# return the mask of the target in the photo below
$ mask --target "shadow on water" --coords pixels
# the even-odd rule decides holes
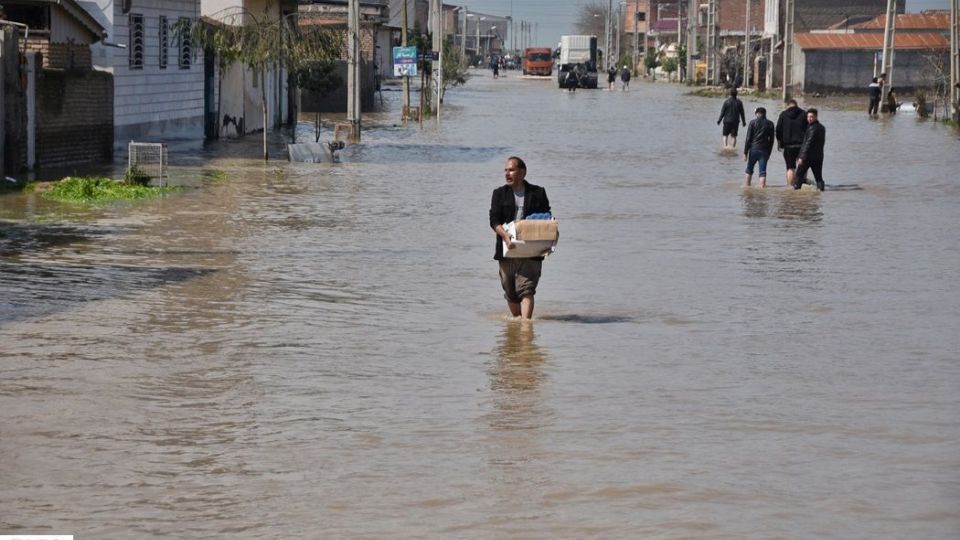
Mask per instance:
[[[0,325],[22,319],[46,315],[70,309],[86,303],[104,300],[205,276],[218,270],[182,267],[151,268],[111,265],[86,265],[55,263],[0,263]]]
[[[615,315],[563,314],[553,315],[549,315],[538,316],[535,320],[542,321],[563,322],[585,324],[606,324],[627,323],[636,322],[636,318],[631,316]]]
[[[103,234],[103,231],[98,231],[88,228],[83,228],[71,226],[15,223],[0,221],[0,257],[6,257],[17,256],[25,252],[33,252],[88,241]]]
[[[484,162],[501,157],[507,153],[510,148],[501,146],[492,147],[433,144],[408,144],[372,143],[348,147],[342,154],[345,161],[361,161],[367,163],[403,163],[407,162],[440,163],[469,163]]]

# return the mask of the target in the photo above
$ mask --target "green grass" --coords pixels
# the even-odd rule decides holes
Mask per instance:
[[[66,177],[58,182],[48,191],[42,194],[44,198],[57,201],[90,204],[102,204],[125,200],[136,200],[160,197],[172,193],[180,191],[184,188],[177,186],[158,187],[126,184],[108,178],[100,177]]]

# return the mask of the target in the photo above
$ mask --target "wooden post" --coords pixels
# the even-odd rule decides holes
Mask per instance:
[[[347,79],[348,90],[347,119],[351,126],[349,137],[351,143],[360,143],[361,121],[360,76],[360,58],[359,13],[360,9],[359,0],[349,0],[348,5],[348,70]]]
[[[743,87],[748,87],[750,78],[750,58],[751,38],[750,34],[751,24],[751,0],[746,0],[745,30],[744,53]]]
[[[783,49],[783,101],[789,100],[792,96],[792,90],[794,34],[794,23],[795,7],[794,0],[786,0],[785,14],[784,18]]]

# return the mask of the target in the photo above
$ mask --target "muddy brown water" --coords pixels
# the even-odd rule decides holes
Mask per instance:
[[[871,121],[865,113],[822,111],[827,147],[827,193],[740,189],[743,161],[719,153],[718,99],[687,97],[670,85],[635,84],[630,92],[558,91],[551,82],[482,76],[450,94],[441,126],[394,127],[395,112],[368,116],[363,145],[347,148],[339,165],[261,163],[256,139],[173,153],[174,177],[199,188],[160,200],[90,209],[19,194],[0,196],[0,533],[73,534],[80,538],[281,538],[739,538],[944,539],[960,537],[960,295],[956,281],[960,260],[960,136],[907,114]],[[534,324],[505,320],[486,215],[492,189],[501,184],[503,159],[512,153],[527,159],[530,180],[546,187],[562,229],[558,252],[545,263]],[[770,184],[782,184],[782,159],[773,157]],[[393,112],[400,94],[384,92]]]

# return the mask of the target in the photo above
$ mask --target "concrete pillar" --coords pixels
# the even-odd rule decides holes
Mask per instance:
[[[36,163],[36,138],[38,119],[36,103],[37,85],[37,77],[40,67],[39,52],[27,52],[27,73],[26,106],[27,121],[26,130],[26,144],[27,148],[26,157],[26,166],[28,170],[34,170]]]

